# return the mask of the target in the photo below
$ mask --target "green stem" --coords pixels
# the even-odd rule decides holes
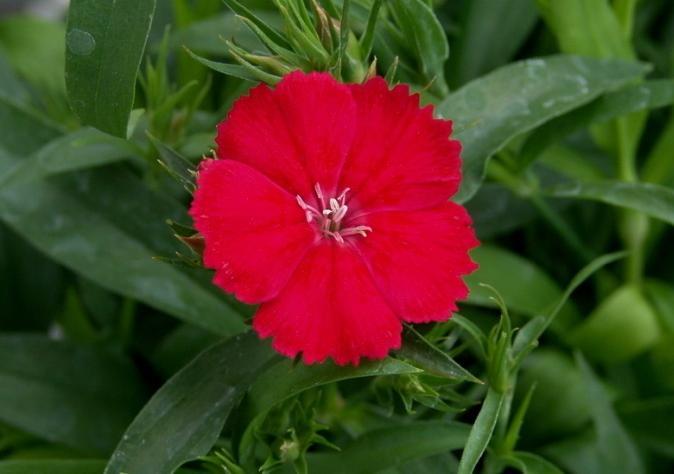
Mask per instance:
[[[648,218],[642,214],[629,210],[625,210],[621,212],[620,223],[621,236],[629,253],[626,262],[626,278],[629,283],[640,285],[643,279],[644,261],[644,246],[648,231]],[[615,124],[618,143],[618,176],[621,181],[628,182],[637,182],[638,180],[635,163],[636,147],[636,137],[630,134],[630,126],[635,124],[628,116],[616,120]]]
[[[639,0],[614,0],[614,10],[619,21],[622,31],[627,39],[631,39],[634,21],[634,16],[636,5]]]
[[[511,172],[504,166],[496,160],[492,160],[488,169],[489,176],[503,184],[516,194],[528,198],[543,218],[550,225],[559,233],[563,240],[571,250],[575,252],[583,263],[586,263],[593,259],[593,254],[582,242],[580,238],[573,229],[559,214],[556,210],[552,208],[538,192],[535,183],[531,182],[527,182],[521,177]]]

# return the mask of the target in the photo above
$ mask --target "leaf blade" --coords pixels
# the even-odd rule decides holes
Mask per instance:
[[[66,87],[70,104],[84,124],[91,125],[110,134],[122,137],[126,136],[128,118],[133,105],[136,78],[154,14],[156,0],[119,0],[112,2],[105,0],[72,0],[69,8],[66,39]]]
[[[510,64],[469,83],[443,100],[437,107],[437,113],[441,116],[455,121],[455,137],[463,143],[463,179],[462,186],[455,199],[462,203],[471,198],[480,186],[489,157],[498,151],[514,137],[533,129],[549,120],[587,103],[605,92],[616,89],[641,76],[646,70],[644,66],[637,63],[617,60],[600,60],[568,55],[560,55],[541,59],[531,59]]]

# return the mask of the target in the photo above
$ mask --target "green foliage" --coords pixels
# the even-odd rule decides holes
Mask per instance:
[[[465,202],[472,197],[481,184],[488,159],[516,137],[550,120],[590,101],[605,92],[614,90],[640,77],[645,71],[644,67],[636,63],[612,60],[604,61],[572,56],[559,56],[545,59],[531,59],[505,66],[487,75],[472,81],[444,99],[438,106],[439,115],[454,120],[456,136],[464,143],[462,187],[457,199]]]
[[[665,0],[475,0],[471,1],[385,0],[73,0],[59,18],[47,20],[25,12],[0,17],[0,474],[65,473],[383,473],[596,474],[670,472],[674,469],[674,256],[670,245],[674,220],[674,9]],[[465,279],[471,293],[450,321],[405,327],[402,347],[384,359],[343,367],[328,363],[309,366],[280,356],[247,329],[253,309],[216,290],[201,265],[202,242],[187,213],[199,159],[212,153],[215,128],[238,98],[259,82],[273,84],[292,70],[327,71],[344,82],[362,82],[377,74],[392,84],[407,82],[440,117],[454,121],[453,136],[462,142],[463,182],[455,199],[468,207],[483,244],[471,253],[480,269]]]
[[[2,385],[0,396],[0,420],[47,440],[84,450],[91,450],[99,454],[109,454],[127,425],[144,402],[146,389],[137,372],[129,360],[69,343],[52,341],[41,335],[17,335],[0,336],[0,378]],[[96,413],[96,417],[90,417],[90,413]]]
[[[114,2],[103,0],[96,1],[74,0],[69,7],[67,30],[65,41],[67,51],[66,58],[66,85],[71,106],[85,125],[92,125],[107,133],[122,137],[126,136],[128,118],[133,106],[136,78],[155,9],[155,0],[121,0]]]

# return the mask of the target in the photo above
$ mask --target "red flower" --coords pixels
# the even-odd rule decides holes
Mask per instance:
[[[384,79],[374,78],[363,84],[343,85],[327,74],[294,72],[286,76],[273,90],[263,84],[251,90],[250,95],[237,101],[227,119],[218,125],[218,158],[202,161],[190,214],[205,240],[204,265],[217,271],[213,282],[245,303],[261,303],[252,325],[261,338],[272,337],[275,350],[292,358],[301,352],[306,363],[321,362],[330,356],[337,364],[358,364],[361,357],[382,358],[401,344],[401,320],[415,323],[447,320],[457,308],[455,302],[467,296],[467,289],[460,277],[476,269],[467,252],[478,244],[471,227],[471,220],[464,208],[447,200],[456,192],[460,179],[460,143],[449,139],[451,122],[432,118],[432,107],[419,108],[418,95],[410,95],[407,85],[389,89]]]

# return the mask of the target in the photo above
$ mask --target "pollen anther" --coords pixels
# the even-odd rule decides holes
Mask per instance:
[[[346,188],[336,197],[332,197],[326,202],[322,189],[318,183],[314,187],[316,196],[321,207],[320,211],[315,207],[307,203],[301,196],[297,195],[296,199],[299,206],[305,213],[306,220],[310,223],[315,221],[319,227],[324,236],[335,239],[338,243],[344,243],[344,237],[355,235],[366,237],[368,232],[372,232],[372,228],[368,226],[362,225],[342,228],[342,223],[347,213],[349,208],[346,204],[346,197],[350,189]]]

